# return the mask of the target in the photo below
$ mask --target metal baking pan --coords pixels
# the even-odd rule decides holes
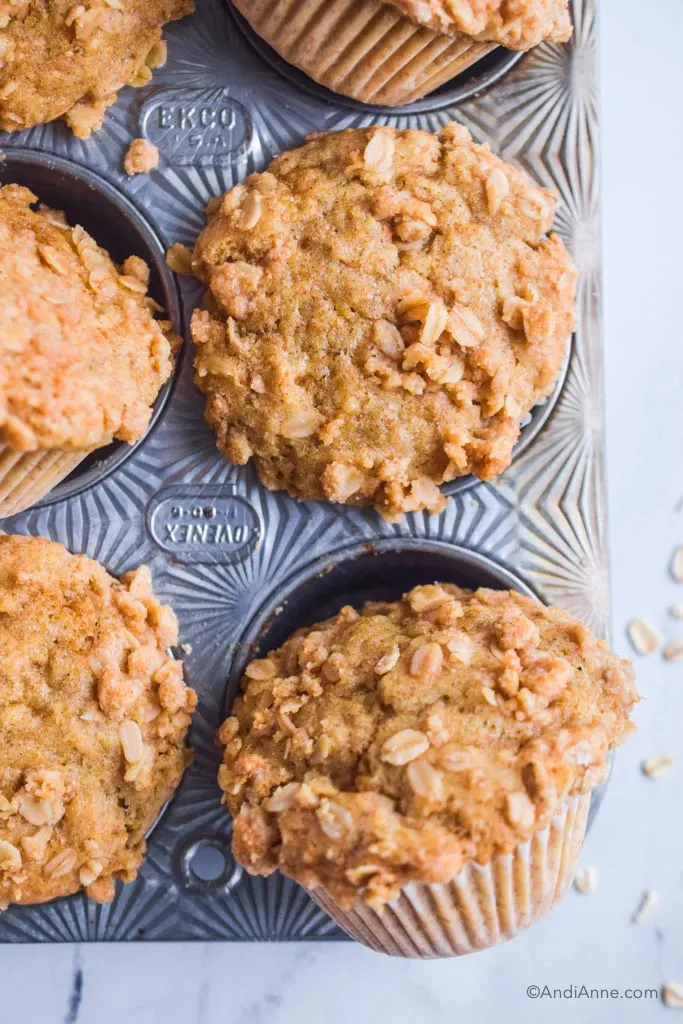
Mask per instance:
[[[101,560],[115,575],[146,561],[161,599],[172,603],[180,619],[187,675],[201,698],[190,734],[196,760],[150,835],[147,859],[135,883],[119,887],[112,905],[95,905],[80,895],[34,907],[11,907],[0,915],[0,941],[337,939],[342,934],[294,883],[278,875],[253,879],[235,865],[229,850],[230,826],[215,779],[220,757],[214,738],[249,652],[279,644],[290,630],[348,603],[379,596],[394,597],[418,582],[440,578],[471,585],[514,586],[561,606],[604,636],[609,625],[602,404],[594,0],[573,0],[574,39],[567,45],[544,44],[522,58],[499,48],[473,70],[420,102],[398,109],[369,107],[320,88],[254,37],[226,0],[200,0],[195,15],[168,27],[169,61],[143,90],[124,89],[99,132],[82,142],[59,123],[0,137],[0,180],[32,184],[43,201],[65,208],[119,257],[135,251],[153,263],[153,292],[180,327],[200,298],[199,287],[188,278],[176,283],[163,266],[162,251],[175,240],[192,245],[204,222],[204,204],[313,132],[377,123],[437,130],[450,119],[459,119],[506,160],[518,164],[561,195],[555,226],[580,268],[578,325],[565,371],[551,399],[533,411],[522,431],[512,466],[494,485],[466,478],[445,487],[453,500],[439,517],[409,514],[401,524],[387,524],[373,512],[293,499],[261,488],[251,467],[234,468],[217,453],[213,435],[203,423],[203,398],[193,387],[190,344],[186,343],[174,379],[158,402],[152,428],[133,449],[120,445],[85,463],[40,506],[3,522],[3,530],[47,536]],[[160,164],[151,174],[127,178],[121,164],[132,137],[145,136],[160,149]]]

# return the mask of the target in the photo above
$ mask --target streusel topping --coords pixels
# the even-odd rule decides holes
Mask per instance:
[[[513,592],[462,589],[447,583],[413,588],[399,603],[367,603],[359,612],[347,606],[334,618],[297,631],[281,648],[247,665],[241,695],[219,733],[226,750],[218,779],[234,820],[233,852],[250,873],[268,874],[276,868],[310,888],[323,886],[341,906],[350,906],[359,898],[379,906],[410,882],[438,883],[450,880],[468,860],[487,863],[494,854],[507,852],[547,825],[568,797],[591,789],[606,777],[608,753],[624,731],[636,694],[631,667],[568,615]]]
[[[459,32],[481,41],[495,41],[510,49],[527,50],[543,41],[564,42],[571,38],[572,30],[568,0],[387,0],[414,21],[446,34]]]
[[[152,403],[172,371],[174,350],[179,343],[168,322],[154,319],[152,299],[147,296],[150,268],[138,257],[129,257],[119,269],[82,227],[69,227],[61,213],[31,209],[37,198],[26,188],[10,185],[0,189],[0,295],[2,299],[2,328],[0,332],[0,440],[17,450],[28,451],[43,449],[88,450],[103,446],[115,438],[131,443],[141,437],[149,424]]]
[[[193,314],[197,384],[207,394],[206,418],[217,433],[219,448],[238,465],[254,457],[262,482],[298,497],[374,506],[389,520],[414,510],[441,511],[445,502],[438,485],[470,472],[489,480],[508,466],[523,416],[554,387],[574,320],[576,271],[561,240],[547,233],[554,215],[553,195],[473,141],[465,127],[452,123],[439,134],[379,127],[322,135],[277,158],[266,173],[253,175],[214,204],[194,252],[194,270],[208,287],[207,309]]]
[[[149,570],[144,566],[115,581],[100,564],[83,555],[72,555],[59,544],[38,538],[0,535],[0,904],[39,902],[83,889],[95,900],[111,900],[116,878],[133,881],[145,854],[145,835],[179,782],[190,756],[183,743],[197,696],[184,684],[182,663],[170,657],[167,649],[178,641],[178,627],[173,611],[154,597]]]
[[[124,158],[124,170],[130,176],[147,173],[157,167],[159,162],[159,149],[145,138],[135,138],[131,142]]]
[[[101,126],[107,106],[115,102],[117,91],[126,85],[143,86],[151,80],[152,69],[164,65],[167,49],[160,36],[164,24],[188,14],[195,8],[193,0],[33,0],[0,0],[0,129],[7,131],[21,130],[62,117],[77,137],[84,138]]]

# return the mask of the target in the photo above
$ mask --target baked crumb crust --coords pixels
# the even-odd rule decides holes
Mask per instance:
[[[178,641],[177,621],[171,609],[154,598],[149,570],[143,566],[115,581],[97,562],[44,539],[2,535],[0,539],[0,865],[0,903],[36,903],[84,889],[91,898],[104,902],[114,897],[114,879],[133,881],[145,854],[145,835],[180,781],[191,753],[182,745],[197,698],[184,684],[182,663],[169,657],[168,648]]]
[[[123,164],[125,172],[130,176],[149,172],[158,166],[159,160],[159,149],[148,140],[141,138],[135,138],[131,142],[125,155]]]
[[[84,138],[101,126],[107,107],[115,102],[118,90],[127,85],[142,86],[150,81],[153,69],[162,66],[166,58],[166,47],[161,38],[163,24],[189,14],[194,8],[193,0],[35,0],[0,0],[0,128],[5,131],[21,130],[62,117],[77,137]]]
[[[571,616],[513,592],[465,590],[447,583],[413,588],[399,603],[367,603],[359,613],[346,606],[337,616],[298,631],[280,649],[247,666],[241,695],[219,733],[226,750],[218,781],[234,818],[233,851],[239,862],[256,875],[278,869],[311,889],[322,885],[340,906],[351,907],[359,898],[377,906],[389,901],[409,882],[439,883],[452,879],[467,861],[488,862],[494,854],[507,852],[546,826],[569,796],[590,790],[607,776],[607,755],[624,731],[636,694],[632,669]]]
[[[154,302],[147,296],[150,268],[138,257],[129,257],[119,269],[82,227],[70,227],[57,211],[31,209],[37,198],[27,189],[13,184],[0,189],[0,294],[2,302],[2,329],[0,333],[0,440],[16,450],[62,449],[71,451],[92,450],[118,439],[132,444],[146,432],[153,402],[172,371],[174,350],[180,343],[167,321],[154,319]]]
[[[214,202],[194,253],[193,270],[208,285],[207,309],[193,313],[192,334],[197,347],[196,382],[207,396],[206,419],[217,433],[219,449],[238,465],[254,457],[263,484],[298,497],[373,506],[389,520],[422,508],[437,513],[446,505],[438,485],[470,472],[489,480],[508,467],[523,416],[553,388],[574,322],[576,271],[561,240],[547,234],[554,216],[553,195],[473,141],[465,128],[452,122],[440,134],[378,127],[315,136],[299,149],[279,155],[264,174],[255,174]]]
[[[513,50],[527,50],[543,41],[564,42],[571,38],[572,30],[568,0],[387,0],[390,4],[398,9],[417,24],[425,25],[438,32],[449,34],[460,32],[480,41],[493,41]]]

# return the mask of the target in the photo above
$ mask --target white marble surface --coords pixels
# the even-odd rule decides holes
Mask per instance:
[[[683,980],[683,729],[683,668],[655,658],[638,662],[640,689],[646,699],[635,713],[640,733],[619,755],[608,797],[587,844],[584,858],[601,872],[598,889],[588,897],[572,892],[549,918],[510,944],[458,961],[401,964],[350,945],[184,945],[0,947],[0,1023],[34,1024],[233,1024],[390,1021],[429,1024],[446,1021],[578,1022],[608,1024],[677,1019],[659,1001],[533,1001],[526,996],[527,985],[657,988],[667,979]],[[619,651],[626,653],[624,625],[632,615],[647,614],[671,637],[678,626],[665,612],[672,600],[683,601],[683,590],[666,575],[672,547],[683,542],[683,513],[674,510],[683,493],[683,340],[679,329],[683,286],[681,175],[683,159],[680,71],[683,5],[680,0],[602,0],[602,89],[608,454],[614,636]],[[679,753],[681,762],[668,778],[654,784],[639,773],[641,759],[658,752]],[[660,891],[662,902],[649,922],[636,927],[628,920],[646,886]],[[643,17],[644,8],[659,14],[649,25]]]

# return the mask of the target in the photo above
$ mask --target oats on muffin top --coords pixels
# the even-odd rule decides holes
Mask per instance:
[[[166,47],[161,38],[162,25],[192,12],[194,0],[86,0],[82,3],[71,0],[0,0],[0,129],[7,131],[21,130],[62,117],[77,137],[84,138],[101,126],[106,108],[116,101],[116,93],[125,85],[145,85],[151,78],[152,69],[162,65],[166,58]]]
[[[226,750],[218,779],[234,819],[233,850],[238,860],[253,874],[268,874],[276,868],[312,889],[322,885],[340,906],[352,906],[359,898],[377,906],[389,901],[409,882],[437,883],[451,880],[468,860],[485,863],[545,828],[569,797],[590,790],[607,776],[607,754],[624,731],[636,695],[632,670],[579,622],[518,593],[433,584],[414,588],[400,602],[366,604],[359,613],[348,606],[333,618],[298,631],[281,648],[247,665],[241,695],[219,733]]]
[[[438,32],[449,34],[460,32],[478,40],[497,42],[510,49],[527,50],[543,41],[564,42],[571,38],[572,30],[568,0],[387,0],[417,24],[425,25]]]
[[[561,240],[547,233],[554,215],[553,195],[473,141],[464,127],[450,123],[438,136],[427,132],[376,127],[322,135],[277,158],[265,173],[253,175],[214,204],[194,254],[194,270],[208,287],[207,309],[193,314],[197,383],[207,396],[206,417],[217,433],[219,448],[238,465],[254,457],[263,484],[298,497],[373,506],[388,520],[415,510],[440,511],[446,503],[438,485],[471,472],[488,480],[508,467],[523,416],[554,387],[574,321],[576,271]]]
[[[197,697],[184,685],[182,664],[169,656],[168,648],[177,642],[178,628],[174,613],[154,597],[149,570],[142,567],[115,581],[97,562],[41,538],[0,536],[0,904],[40,902],[84,888],[90,897],[101,901],[113,898],[115,878],[133,881],[145,853],[145,835],[179,782],[190,754],[182,744]]]
[[[109,444],[114,438],[131,443],[143,435],[149,423],[152,403],[172,371],[174,350],[179,343],[166,321],[155,321],[147,291],[150,271],[144,260],[130,256],[119,269],[81,226],[70,227],[59,212],[31,209],[37,198],[26,188],[10,185],[0,188],[0,294],[2,301],[2,328],[0,332],[0,440],[16,450],[59,449],[82,452]]]

